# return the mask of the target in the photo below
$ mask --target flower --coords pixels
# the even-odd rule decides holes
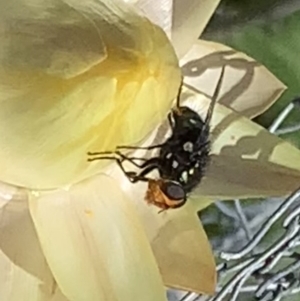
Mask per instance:
[[[204,232],[194,212],[211,202],[216,196],[224,198],[284,194],[294,188],[300,177],[300,152],[289,144],[271,135],[245,117],[220,104],[216,108],[213,120],[213,161],[206,177],[195,193],[195,198],[180,209],[157,214],[157,208],[147,206],[144,201],[145,185],[129,183],[114,163],[87,164],[86,151],[111,149],[120,144],[150,143],[155,139],[161,139],[161,130],[148,136],[164,119],[177,93],[180,82],[180,73],[176,56],[163,31],[135,12],[131,6],[116,0],[73,0],[33,1],[15,0],[9,4],[0,4],[1,39],[0,56],[1,113],[0,156],[1,163],[0,234],[0,296],[3,301],[36,300],[46,301],[143,300],[166,300],[163,285],[209,293],[214,291],[215,273],[214,260]],[[200,84],[190,83],[196,89],[206,88],[204,96],[188,88],[184,93],[200,113],[207,107],[212,90],[220,67],[225,63],[229,65],[222,95],[224,104],[229,105],[232,90],[236,92],[230,105],[243,114],[253,116],[272,103],[284,87],[262,67],[247,57],[227,49],[219,51],[220,45],[207,42],[197,42],[191,49],[189,44],[201,32],[194,28],[196,11],[205,12],[205,24],[219,1],[189,1],[191,11],[184,10],[177,2],[166,1],[178,15],[166,30],[173,38],[178,56],[190,50],[181,60],[184,72],[202,73]],[[150,18],[151,7],[147,1],[135,1]],[[260,78],[268,79],[272,88],[261,89]],[[254,95],[258,96],[256,104],[247,102]],[[184,31],[191,40],[182,40]],[[184,80],[194,80],[193,75]]]

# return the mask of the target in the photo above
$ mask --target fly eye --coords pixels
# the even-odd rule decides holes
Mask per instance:
[[[168,181],[165,181],[162,183],[160,188],[162,192],[166,195],[166,197],[175,202],[185,203],[186,198],[186,194],[181,184],[174,181]]]

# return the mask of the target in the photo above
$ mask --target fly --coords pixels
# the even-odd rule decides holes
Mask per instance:
[[[115,152],[88,152],[89,157],[87,161],[104,160],[115,160],[129,180],[133,183],[141,181],[148,183],[148,189],[146,195],[146,201],[159,207],[165,210],[171,208],[179,208],[185,204],[188,195],[194,188],[200,184],[210,160],[211,141],[210,140],[210,123],[216,102],[217,101],[223,80],[225,67],[222,67],[221,74],[218,81],[204,121],[197,112],[186,106],[181,106],[180,101],[181,87],[178,94],[175,107],[168,115],[168,119],[171,131],[171,135],[166,141],[161,144],[147,147],[123,146],[119,146]],[[122,153],[122,150],[137,150],[140,149],[149,150],[158,149],[158,155],[147,159],[127,156]],[[124,161],[128,161],[139,168],[139,172],[125,171],[123,164]],[[159,179],[153,179],[148,176],[153,170],[157,170],[159,174]],[[140,161],[143,163],[136,163]]]

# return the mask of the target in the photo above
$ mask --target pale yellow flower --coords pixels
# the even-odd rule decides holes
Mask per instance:
[[[300,152],[289,144],[269,134],[245,117],[220,104],[216,108],[212,123],[213,133],[213,160],[206,177],[188,203],[180,209],[157,214],[157,209],[144,203],[145,184],[130,184],[114,163],[100,161],[94,164],[87,163],[86,151],[112,150],[119,144],[136,145],[161,139],[165,129],[153,130],[164,121],[178,90],[181,76],[177,58],[169,41],[163,31],[143,17],[143,13],[163,27],[171,39],[185,74],[191,72],[202,77],[187,76],[184,81],[195,90],[186,88],[183,95],[202,115],[207,107],[222,65],[228,65],[221,97],[221,102],[248,116],[254,116],[272,103],[285,87],[262,67],[246,56],[227,49],[220,45],[202,41],[190,46],[200,34],[219,1],[185,1],[185,7],[178,1],[151,2],[147,1],[77,0],[14,0],[0,5],[0,160],[1,164],[0,215],[0,299],[4,301],[127,301],[136,300],[155,301],[166,300],[164,285],[168,286],[213,293],[215,281],[214,260],[207,239],[195,212],[211,202],[215,197],[228,198],[285,194],[297,186],[300,176]],[[127,2],[132,2],[144,10],[139,16]]]

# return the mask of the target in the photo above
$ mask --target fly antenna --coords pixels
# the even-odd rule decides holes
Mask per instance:
[[[225,66],[223,66],[221,70],[221,73],[219,78],[213,95],[212,98],[207,114],[204,122],[205,126],[205,128],[209,126],[213,112],[215,105],[219,96],[219,94],[223,81],[224,74],[225,68]]]
[[[180,97],[182,92],[183,82],[183,75],[181,78],[181,82],[178,92],[176,100],[176,108],[179,112],[180,106]]]

